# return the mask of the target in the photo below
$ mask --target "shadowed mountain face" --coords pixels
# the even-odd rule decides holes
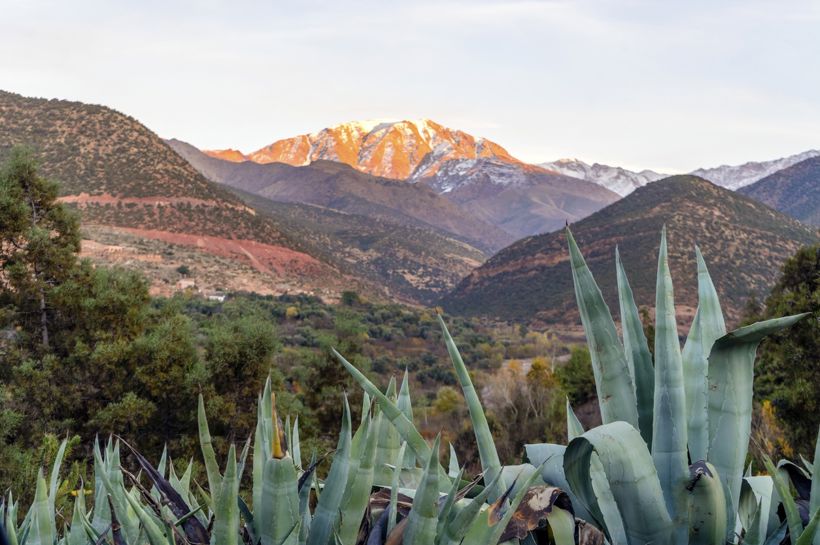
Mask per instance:
[[[812,157],[768,176],[753,184],[740,189],[739,192],[793,217],[807,224],[820,226],[820,157]]]
[[[736,323],[749,297],[762,298],[776,281],[781,264],[801,246],[819,241],[816,232],[768,207],[694,176],[675,176],[642,187],[623,199],[572,225],[572,230],[611,308],[617,310],[614,253],[618,245],[639,306],[654,307],[655,272],[661,227],[667,224],[670,262],[681,324],[687,326],[697,304],[696,271],[693,247],[698,244],[707,261],[729,320]],[[500,252],[464,279],[441,303],[452,312],[528,322],[567,323],[575,319],[577,312],[564,232],[556,232],[523,239]]]
[[[423,185],[375,177],[358,171],[344,164],[328,161],[317,161],[307,166],[297,167],[280,163],[260,164],[248,161],[240,163],[216,159],[183,142],[171,140],[170,145],[208,178],[222,184],[276,201],[317,205],[343,212],[378,218],[411,226],[432,229],[486,251],[494,251],[513,241],[514,237],[489,223],[476,219],[431,189]]]

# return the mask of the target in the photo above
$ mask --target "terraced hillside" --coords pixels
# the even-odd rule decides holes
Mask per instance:
[[[272,221],[258,214],[230,192],[206,179],[147,128],[134,119],[106,107],[67,101],[31,98],[0,91],[0,161],[16,145],[28,146],[39,161],[42,174],[61,183],[62,200],[80,210],[84,224],[126,228],[134,235],[197,248],[199,252],[223,253],[226,243],[234,248],[230,254],[259,271],[268,272],[280,280],[289,279],[294,288],[330,296],[343,287],[343,276],[333,267],[304,252],[297,241],[279,229]]]

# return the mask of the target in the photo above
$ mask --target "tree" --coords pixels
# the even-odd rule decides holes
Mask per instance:
[[[79,223],[77,217],[57,201],[58,191],[57,184],[40,176],[37,171],[37,165],[30,153],[16,147],[0,173],[0,290],[3,298],[15,308],[12,320],[23,327],[24,331],[35,333],[43,351],[49,351],[51,343],[50,327],[52,318],[51,305],[51,292],[65,280],[73,268],[80,245]]]
[[[580,406],[596,396],[596,390],[590,355],[587,347],[578,345],[572,348],[569,360],[562,366],[558,366],[555,373],[559,383],[569,398],[574,407]]]
[[[782,275],[766,301],[762,316],[748,317],[750,321],[806,312],[812,314],[790,328],[764,341],[759,350],[759,358],[755,388],[758,400],[770,400],[779,419],[784,423],[787,437],[796,452],[809,456],[813,453],[814,444],[820,419],[820,342],[820,244],[803,248],[784,264]]]

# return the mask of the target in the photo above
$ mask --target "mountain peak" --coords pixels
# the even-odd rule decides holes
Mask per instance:
[[[459,130],[449,128],[429,118],[395,120],[373,119],[346,122],[328,127],[316,132],[279,140],[245,156],[230,150],[206,151],[208,155],[234,161],[248,160],[263,164],[277,162],[298,166],[306,165],[318,160],[330,160],[347,164],[360,171],[382,177],[397,179],[417,179],[431,176],[437,172],[445,162],[455,160],[493,159],[508,163],[520,163],[501,146],[484,138],[478,138]]]

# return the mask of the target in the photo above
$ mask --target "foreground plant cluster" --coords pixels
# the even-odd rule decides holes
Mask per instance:
[[[280,420],[269,380],[258,399],[255,435],[240,449],[233,445],[221,465],[214,451],[201,396],[198,414],[200,444],[207,476],[207,489],[192,480],[192,464],[181,473],[165,455],[155,467],[125,442],[115,439],[94,447],[94,483],[79,487],[71,516],[54,512],[64,444],[47,479],[42,473],[37,480],[35,499],[24,516],[10,493],[0,509],[0,543],[13,545],[92,544],[332,545],[571,544],[720,544],[724,543],[820,545],[820,477],[820,440],[812,463],[773,462],[764,456],[766,475],[755,475],[747,462],[752,416],[753,370],[756,348],[763,338],[800,320],[803,315],[767,320],[727,333],[718,298],[702,257],[697,249],[699,305],[684,348],[679,345],[664,231],[658,263],[654,351],[651,355],[623,265],[616,259],[622,338],[571,234],[567,231],[576,295],[589,346],[603,425],[585,432],[568,405],[568,445],[529,444],[526,463],[503,467],[472,379],[443,321],[439,319],[456,375],[468,406],[483,471],[467,478],[452,448],[445,468],[440,459],[440,437],[430,445],[414,426],[407,384],[398,391],[393,380],[384,393],[339,353],[333,353],[365,392],[362,418],[355,430],[346,398],[338,444],[325,477],[317,475],[322,458],[302,459],[298,420]],[[136,475],[120,466],[121,449],[129,451],[141,469]],[[240,482],[249,473],[250,498],[240,493]],[[86,495],[93,495],[93,508],[87,505]]]

